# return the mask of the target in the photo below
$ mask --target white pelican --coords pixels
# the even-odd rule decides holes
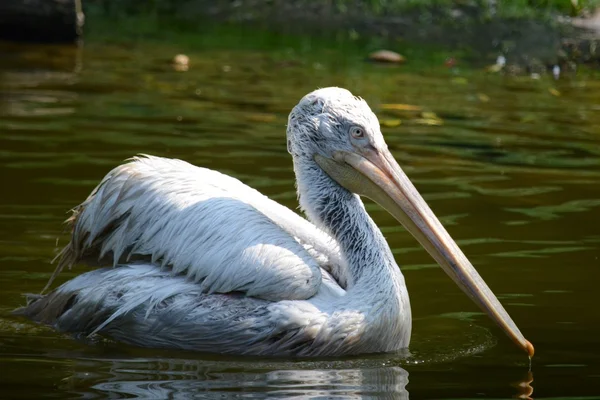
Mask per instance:
[[[411,334],[411,310],[404,278],[380,230],[366,212],[359,195],[365,195],[376,201],[408,229],[447,273],[524,351],[533,356],[533,346],[527,341],[489,288],[454,242],[391,155],[381,133],[378,120],[365,101],[340,88],[323,88],[304,96],[288,117],[287,148],[293,159],[300,205],[309,221],[231,177],[178,160],[144,156],[113,169],[68,220],[73,228],[71,241],[62,252],[57,272],[80,261],[104,267],[81,274],[46,295],[38,295],[16,313],[76,335],[100,335],[134,345],[234,354],[259,355],[330,356],[393,351],[408,347]]]

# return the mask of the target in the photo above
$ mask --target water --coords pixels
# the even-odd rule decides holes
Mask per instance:
[[[457,398],[555,397],[588,398],[600,396],[600,318],[597,295],[600,260],[600,82],[584,76],[567,76],[557,82],[548,78],[508,77],[465,71],[452,72],[443,66],[387,68],[364,63],[360,56],[322,46],[312,55],[283,47],[268,50],[177,46],[160,42],[112,42],[88,40],[83,48],[0,45],[0,87],[0,321],[0,382],[4,398],[74,397],[103,398],[287,397],[291,396]],[[66,239],[61,227],[69,209],[81,202],[108,170],[133,154],[144,153],[180,158],[231,174],[289,207],[296,208],[291,161],[284,144],[286,115],[299,98],[316,87],[342,85],[367,99],[382,121],[384,134],[393,154],[537,350],[530,372],[528,359],[455,286],[418,245],[391,217],[369,202],[367,207],[384,232],[407,279],[415,320],[410,353],[309,361],[241,358],[133,348],[109,342],[87,343],[10,316],[10,311],[23,303],[22,293],[42,290],[53,268],[49,263]],[[177,72],[169,62],[182,49],[191,59],[188,72]],[[84,266],[63,273],[63,280],[85,271]]]

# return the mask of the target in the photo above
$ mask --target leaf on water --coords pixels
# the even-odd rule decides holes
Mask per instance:
[[[382,126],[389,127],[396,127],[402,124],[400,119],[383,119],[385,120],[381,120],[380,123]]]
[[[477,95],[479,100],[482,102],[486,103],[490,101],[490,99],[488,95],[482,93],[478,93]]]
[[[421,114],[422,118],[429,119],[441,119],[433,112],[422,112]]]
[[[489,72],[496,73],[502,70],[504,66],[503,64],[495,64],[485,67],[485,70]]]
[[[561,96],[561,92],[554,88],[549,88],[549,93],[554,96],[559,97],[557,96]]]
[[[433,126],[441,126],[443,125],[443,121],[442,120],[430,119],[418,119],[414,120],[416,124],[422,125]]]
[[[435,126],[439,126],[443,125],[443,120],[433,112],[422,112],[421,114],[421,118],[415,120],[415,123],[422,125]]]
[[[423,109],[419,106],[407,104],[383,104],[379,107],[384,110],[408,111],[420,111]]]
[[[451,82],[455,84],[464,85],[468,84],[468,80],[466,78],[462,77],[455,77],[453,78],[452,78]]]

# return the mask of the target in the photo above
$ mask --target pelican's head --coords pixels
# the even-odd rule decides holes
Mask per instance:
[[[287,134],[288,150],[296,160],[314,160],[319,167],[335,181],[347,190],[370,198],[386,209],[413,235],[460,288],[495,321],[516,344],[532,356],[534,351],[533,346],[525,338],[492,292],[444,228],[399,166],[389,151],[381,133],[378,120],[365,101],[340,88],[323,88],[306,95],[292,111],[289,117]]]
[[[366,102],[345,89],[334,87],[330,87],[314,91],[306,95],[292,111],[289,116],[287,134],[288,151],[295,157],[307,157],[312,158],[316,155],[332,158],[336,151],[359,151],[363,148],[378,147],[387,148],[380,130],[379,121]]]

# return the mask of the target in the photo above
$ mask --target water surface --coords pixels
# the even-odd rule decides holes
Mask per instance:
[[[600,222],[600,82],[584,76],[567,76],[557,82],[545,77],[539,80],[446,69],[442,66],[388,68],[364,63],[360,58],[341,54],[333,48],[311,58],[298,57],[294,49],[260,50],[184,48],[159,42],[112,42],[88,40],[83,47],[30,47],[1,44],[0,51],[0,267],[0,382],[4,398],[77,397],[141,398],[361,396],[422,398],[591,397],[600,395],[600,315],[598,308]],[[366,205],[384,232],[405,274],[415,318],[411,351],[398,354],[310,361],[236,358],[132,348],[113,343],[86,343],[10,316],[10,311],[23,303],[22,293],[41,291],[54,267],[48,264],[67,239],[62,224],[69,209],[81,202],[105,173],[125,159],[139,153],[176,157],[231,174],[295,210],[296,204],[291,163],[284,141],[287,113],[303,95],[317,87],[341,85],[366,99],[381,119],[386,140],[401,165],[507,309],[527,338],[537,347],[530,373],[528,359],[485,317],[393,219],[373,204]],[[188,72],[173,69],[170,59],[183,50],[191,59]],[[85,271],[83,266],[63,273],[63,280]]]

